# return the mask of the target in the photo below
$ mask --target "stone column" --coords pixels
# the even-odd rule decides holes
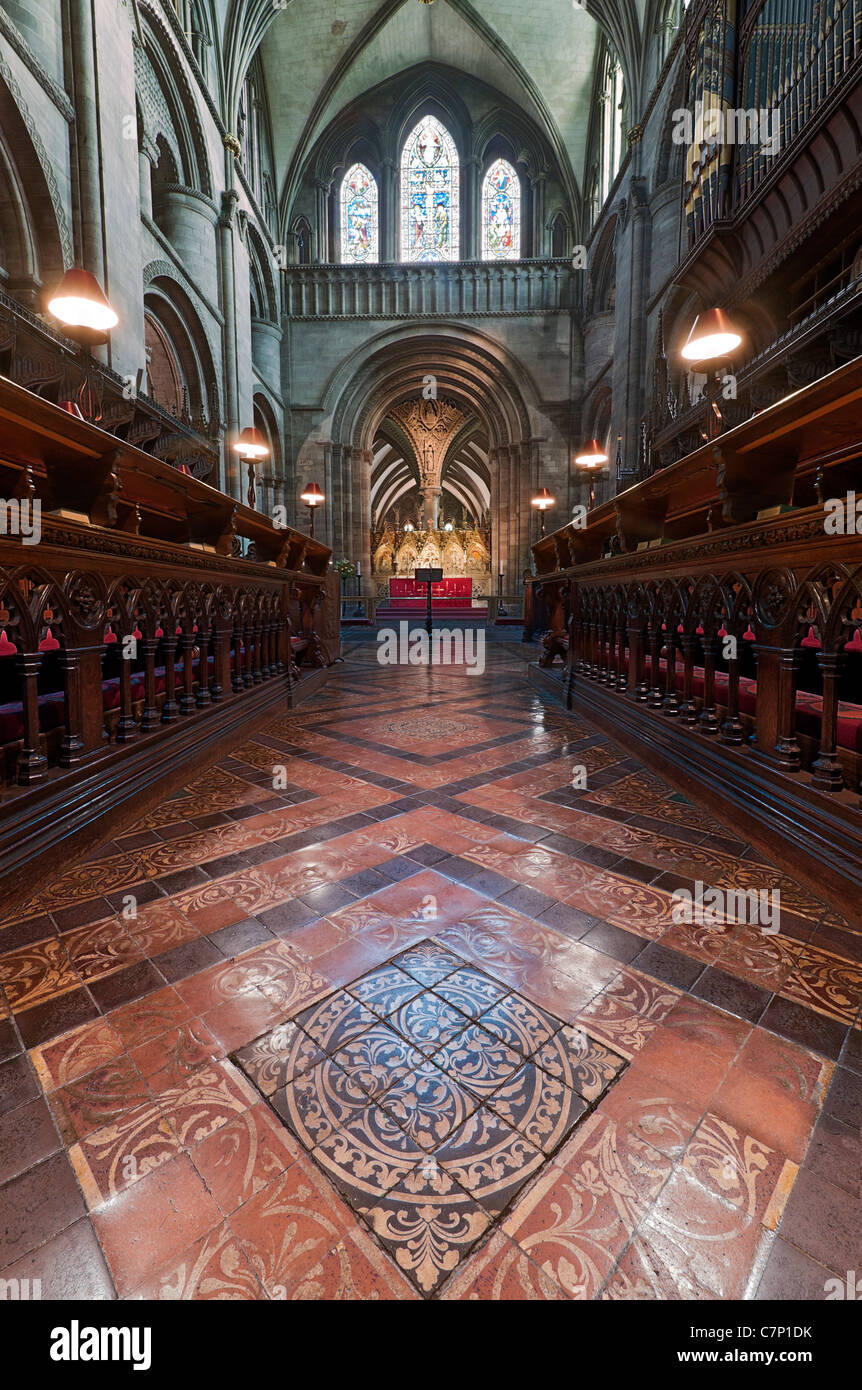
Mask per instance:
[[[547,177],[547,171],[541,170],[531,178],[531,186],[533,201],[532,242],[532,257],[539,258],[546,255],[545,236],[545,200]]]
[[[439,509],[442,487],[438,485],[426,485],[421,490],[423,501],[423,524],[426,529],[433,530],[438,529]]]
[[[362,570],[362,581],[358,592],[363,593],[365,586],[370,586],[371,574],[371,519],[370,484],[373,455],[371,450],[363,450],[358,459],[354,451],[354,459],[359,470],[359,488],[360,504],[358,517],[355,523],[359,529],[357,554],[361,556]]]
[[[627,339],[628,346],[625,414],[616,418],[624,420],[625,435],[624,442],[623,467],[628,471],[637,470],[641,423],[644,412],[644,364],[646,348],[646,303],[650,276],[651,220],[645,183],[642,179],[633,179],[631,189],[632,224],[631,231]]]
[[[332,185],[330,180],[315,179],[316,210],[317,259],[321,263],[327,263],[331,260],[330,239],[329,196]]]
[[[158,150],[145,131],[140,140],[138,158],[139,170],[140,203],[142,216],[152,219],[153,212],[152,195],[152,169],[158,161]]]
[[[238,192],[230,186],[222,195],[222,210],[217,223],[221,306],[224,323],[223,330],[223,360],[227,440],[225,444],[225,491],[236,500],[241,500],[242,480],[238,457],[229,446],[240,430],[235,301],[234,223]],[[231,155],[227,153],[226,164],[230,163]]]
[[[481,258],[481,205],[480,166],[478,158],[472,157],[464,161],[464,175],[463,179],[464,203],[462,221],[462,243],[465,259],[476,260]]]
[[[381,185],[379,195],[378,223],[380,230],[380,244],[379,251],[381,262],[397,262],[399,258],[398,249],[400,242],[400,221],[399,184],[397,167],[394,160],[386,159],[381,164]]]
[[[100,151],[98,90],[91,0],[69,0],[69,37],[74,85],[77,186],[78,190],[82,264],[95,275],[104,290],[105,286],[105,258],[102,213],[101,155]]]

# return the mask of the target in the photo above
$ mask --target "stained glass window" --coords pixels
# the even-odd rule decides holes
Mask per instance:
[[[341,258],[343,263],[358,264],[376,263],[378,259],[378,193],[376,181],[368,169],[360,163],[356,163],[346,173],[341,186]]]
[[[457,260],[459,255],[459,161],[453,140],[443,125],[429,114],[416,126],[405,142],[401,163],[401,256],[404,261],[436,262]]]
[[[498,159],[491,165],[484,179],[482,191],[482,258],[486,260],[518,259],[520,255],[520,184],[516,171],[506,160]]]

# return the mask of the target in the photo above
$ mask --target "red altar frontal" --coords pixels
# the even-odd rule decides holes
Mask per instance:
[[[454,577],[445,579],[432,585],[432,603],[434,608],[457,608],[468,607],[472,604],[473,582],[469,577]],[[410,608],[417,606],[424,606],[427,602],[427,585],[419,583],[414,578],[392,578],[389,582],[389,594],[391,606]]]

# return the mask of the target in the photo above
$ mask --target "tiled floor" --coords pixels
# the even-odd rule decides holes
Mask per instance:
[[[44,1298],[824,1298],[824,1281],[856,1267],[862,1234],[862,932],[816,899],[587,724],[539,701],[526,686],[523,647],[490,645],[486,674],[377,667],[371,645],[357,645],[322,696],[256,735],[83,864],[37,886],[26,909],[0,923],[0,1276],[41,1278]],[[778,936],[730,923],[717,930],[673,922],[671,893],[698,880],[722,887],[781,888],[782,920]],[[572,765],[587,767],[588,789],[572,789]]]

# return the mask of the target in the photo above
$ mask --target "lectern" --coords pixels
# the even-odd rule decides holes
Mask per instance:
[[[432,584],[441,582],[443,578],[443,568],[425,568],[416,570],[414,576],[415,583],[427,584],[426,632],[430,635],[432,631]]]

